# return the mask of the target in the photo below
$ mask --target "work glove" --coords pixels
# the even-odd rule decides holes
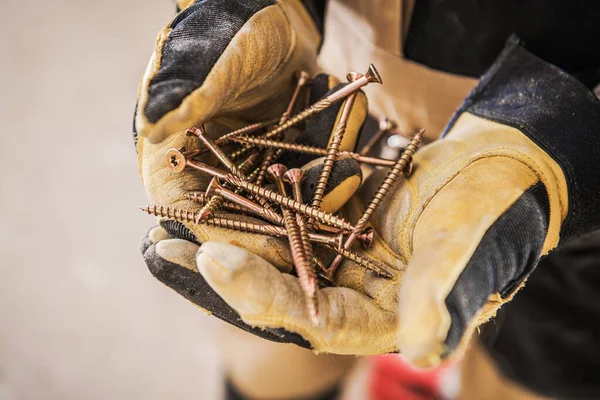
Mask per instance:
[[[168,265],[146,255],[150,269],[176,278],[162,280],[187,298],[190,290],[213,290],[241,318],[240,324],[264,337],[271,331],[280,335],[277,340],[308,346],[319,352],[362,355],[401,351],[410,360],[419,365],[432,365],[453,354],[460,354],[475,328],[490,317],[518,290],[541,257],[563,240],[600,227],[599,217],[589,209],[598,202],[591,194],[600,186],[599,173],[559,145],[565,140],[585,153],[598,148],[589,124],[581,118],[584,113],[599,122],[594,96],[569,76],[533,56],[514,43],[510,45],[457,113],[444,140],[431,144],[415,155],[413,176],[395,184],[371,222],[376,234],[372,247],[361,253],[398,271],[392,279],[382,278],[346,260],[335,275],[335,286],[319,290],[320,322],[314,326],[305,310],[302,292],[296,278],[283,272],[290,253],[282,246],[277,258],[269,251],[278,239],[266,238],[258,247],[236,238],[234,233],[207,235],[205,228],[168,221],[161,222],[171,233],[202,244],[199,250],[189,247],[186,266],[168,253],[181,256],[184,252],[161,250]],[[159,186],[147,183],[151,176],[155,182],[175,182],[165,170],[154,170],[142,160],[142,175],[150,195],[178,205],[184,192],[196,189],[192,179],[178,180],[176,194],[169,199],[173,184]],[[356,222],[386,172],[376,171],[342,210],[343,216]],[[196,266],[188,262],[196,251]],[[177,274],[189,272],[195,274],[182,278]],[[252,234],[252,242],[264,240]],[[566,88],[570,90],[554,91],[547,88]],[[204,287],[194,280],[204,279]],[[152,246],[162,248],[160,241]]]
[[[158,36],[156,48],[141,83],[134,127],[139,169],[150,203],[186,210],[199,210],[201,206],[191,201],[187,196],[205,188],[210,179],[196,171],[173,172],[166,166],[165,153],[171,148],[192,150],[198,147],[197,138],[186,136],[185,131],[188,127],[204,125],[209,136],[216,138],[222,134],[257,121],[276,119],[286,110],[301,71],[310,72],[316,70],[316,55],[320,40],[318,26],[300,1],[232,1],[207,0],[200,2],[179,2],[181,11]],[[299,343],[305,347],[311,347],[301,336],[278,329],[253,328],[243,323],[238,313],[225,303],[206,283],[195,266],[195,254],[200,243],[213,241],[238,245],[259,253],[280,271],[291,272],[292,262],[287,241],[261,235],[255,235],[200,225],[179,223],[172,220],[161,220],[160,226],[151,229],[142,244],[142,252],[150,270],[157,278],[203,309],[228,322],[271,340]],[[322,205],[325,210],[336,211],[361,184],[362,176],[359,164],[350,157],[338,161],[333,169]],[[298,143],[322,147],[326,147],[341,112],[341,102],[321,112],[301,126],[295,134]],[[296,112],[341,87],[338,80],[325,74],[317,74],[301,91]],[[355,101],[340,150],[353,150],[367,114],[365,94],[359,92]],[[322,167],[322,160],[298,154],[286,157],[285,163],[290,167],[303,167],[307,177],[303,185],[305,194],[310,196]],[[199,160],[216,165],[216,159],[207,153]]]

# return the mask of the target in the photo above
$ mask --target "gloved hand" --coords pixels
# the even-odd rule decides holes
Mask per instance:
[[[178,2],[182,10],[158,35],[155,49],[139,87],[134,129],[139,135],[157,143],[174,133],[219,117],[226,118],[229,126],[240,124],[240,119],[245,121],[268,120],[281,115],[294,88],[294,76],[298,71],[315,72],[317,51],[321,38],[316,22],[302,2],[295,0],[217,0],[191,1]]]
[[[151,203],[197,211],[200,207],[185,195],[204,189],[209,180],[195,171],[188,171],[178,174],[166,167],[165,154],[168,149],[185,147],[190,151],[198,146],[196,138],[186,136],[184,130],[191,126],[204,124],[212,138],[255,121],[269,120],[282,114],[289,102],[298,72],[315,70],[316,54],[320,36],[313,21],[299,1],[234,1],[206,0],[202,2],[180,2],[183,10],[159,35],[156,49],[140,86],[140,96],[136,113],[134,134],[136,138],[140,173]],[[162,226],[151,230],[142,245],[144,257],[151,271],[156,277],[205,310],[228,322],[272,340],[298,343],[310,347],[299,335],[275,329],[253,329],[242,322],[236,312],[214,293],[198,273],[193,260],[199,243],[213,240],[240,245],[257,252],[281,270],[289,272],[293,266],[286,241],[269,237],[189,224],[185,226],[174,221],[161,221]],[[338,163],[333,170],[322,206],[331,211],[337,210],[360,185],[362,177],[358,162],[348,158]],[[324,147],[330,138],[322,132],[332,132],[342,104],[336,104],[305,123],[297,142]],[[357,97],[340,150],[352,150],[355,146],[359,131],[366,117],[366,99],[361,92]],[[321,73],[301,93],[298,110],[317,101],[336,87],[338,80]],[[286,158],[286,164],[299,167],[313,160],[305,169],[307,175],[318,177],[321,165],[311,157],[293,155]],[[208,155],[201,160],[216,165],[215,158]],[[305,193],[310,193],[312,181],[305,182]]]
[[[568,210],[579,218],[586,213],[576,208],[580,207],[577,188],[567,190],[565,165],[553,149],[531,134],[531,126],[522,123],[522,129],[515,129],[513,120],[487,115],[484,106],[497,106],[498,98],[509,97],[511,106],[527,108],[527,93],[520,92],[513,98],[501,89],[514,83],[510,79],[528,79],[527,74],[505,74],[517,65],[529,64],[532,74],[542,70],[553,83],[567,78],[546,71],[546,65],[517,48],[515,57],[500,59],[505,64],[491,70],[492,79],[484,80],[465,105],[476,104],[479,108],[459,110],[446,139],[425,148],[414,157],[415,171],[409,179],[396,185],[372,221],[376,234],[374,245],[363,254],[395,268],[400,272],[392,280],[380,278],[346,260],[337,272],[336,287],[319,290],[320,323],[314,327],[305,311],[302,292],[296,278],[281,272],[289,269],[289,254],[277,239],[244,235],[166,221],[162,223],[172,234],[203,244],[196,254],[196,269],[189,261],[196,248],[188,247],[187,257],[176,242],[154,243],[160,257],[145,254],[148,264],[158,278],[201,306],[209,287],[234,310],[230,322],[234,322],[239,314],[242,326],[263,336],[311,347],[317,351],[344,354],[374,354],[401,350],[412,362],[431,366],[466,343],[476,326],[493,316],[498,307],[509,299],[522,284],[541,256],[557,245]],[[200,181],[192,179],[174,179],[158,160],[165,148],[181,146],[186,141],[176,135],[160,145],[140,145],[142,175],[151,199],[157,203],[185,205],[183,194],[196,189]],[[343,213],[351,222],[356,220],[382,178],[382,171],[372,176],[344,208]],[[208,310],[223,319],[224,312],[208,304]]]
[[[533,56],[515,43],[511,43],[455,116],[444,139],[428,146],[414,155],[414,175],[395,186],[372,221],[376,236],[373,246],[363,254],[395,267],[401,272],[392,280],[379,278],[349,262],[343,264],[336,276],[336,286],[319,291],[321,320],[318,326],[312,325],[303,309],[302,294],[295,278],[279,272],[257,255],[219,243],[205,243],[197,255],[197,267],[210,286],[252,326],[278,328],[301,334],[318,351],[346,354],[372,354],[398,350],[414,363],[424,366],[437,364],[441,358],[461,353],[476,327],[494,315],[499,306],[511,299],[543,256],[560,242],[600,228],[597,191],[600,186],[598,167],[591,161],[600,144],[596,129],[600,118],[600,106],[592,93],[572,77]],[[343,211],[348,220],[355,221],[386,171],[372,175]]]

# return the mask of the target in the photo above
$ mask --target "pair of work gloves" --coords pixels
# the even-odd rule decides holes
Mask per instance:
[[[164,219],[143,240],[142,251],[150,271],[162,282],[210,314],[264,338],[280,342],[295,343],[319,352],[360,355],[400,352],[417,365],[429,366],[462,351],[476,327],[494,315],[497,309],[518,291],[541,257],[557,245],[571,204],[564,171],[557,159],[523,131],[503,123],[501,118],[487,118],[481,107],[500,80],[509,85],[514,75],[509,72],[519,57],[535,65],[538,60],[514,43],[504,54],[504,63],[480,83],[451,123],[444,138],[422,148],[413,158],[414,169],[410,177],[398,180],[370,222],[376,235],[370,249],[356,250],[397,270],[394,278],[382,278],[346,259],[335,275],[335,286],[319,290],[320,322],[315,326],[309,318],[298,279],[289,273],[292,266],[287,240]],[[204,124],[209,134],[214,137],[257,121],[276,119],[283,113],[292,93],[299,70],[315,75],[303,96],[304,107],[315,102],[340,84],[335,78],[317,72],[316,59],[321,38],[318,25],[302,2],[291,0],[208,0],[197,2],[181,2],[181,11],[158,35],[156,48],[140,85],[134,128],[141,175],[150,203],[195,211],[202,207],[187,196],[204,188],[211,178],[196,171],[172,172],[165,163],[165,152],[171,148],[197,148],[196,138],[185,135],[186,128]],[[362,176],[358,164],[351,160],[337,164],[323,207],[333,212],[345,202],[341,212],[350,222],[356,221],[388,171],[376,170],[358,187]],[[340,104],[310,118],[303,127],[297,142],[326,147],[340,111]],[[368,109],[366,99],[361,93],[354,107],[341,150],[353,150]],[[318,168],[320,162],[288,153],[283,164]],[[305,186],[316,183],[309,173]],[[216,159],[208,157],[203,160],[216,165]]]

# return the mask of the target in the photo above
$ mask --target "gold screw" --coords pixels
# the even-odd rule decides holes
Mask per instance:
[[[292,194],[296,201],[301,202],[303,201],[301,184],[304,179],[304,171],[298,168],[293,168],[284,173],[284,180],[290,184],[292,188]],[[309,239],[307,222],[302,214],[297,214],[296,218],[305,252],[307,258],[312,259],[314,256],[312,246]]]
[[[263,207],[236,193],[227,189],[221,185],[216,177],[214,177],[209,184],[206,190],[206,196],[218,196],[228,200],[250,211],[254,214],[258,215],[267,220],[277,224],[283,224],[283,217],[278,214],[274,211]]]
[[[327,150],[327,154],[324,160],[321,172],[313,193],[312,206],[318,208],[322,203],[326,188],[335,160],[338,155],[339,149],[345,133],[350,115],[356,99],[357,93],[355,92],[348,96],[342,107],[342,112],[334,133],[330,144]],[[349,75],[352,82],[356,81],[363,76],[359,74],[357,75]]]
[[[356,264],[369,270],[380,276],[392,279],[395,275],[373,261],[347,249],[343,248],[345,247],[337,248],[331,247],[331,250],[337,252],[339,257],[347,258],[352,261]],[[327,274],[328,278],[331,275]],[[330,271],[327,268],[326,271]]]
[[[424,134],[425,130],[421,129],[413,138],[393,168],[388,173],[357,223],[354,229],[347,239],[344,245],[344,249],[350,249],[354,242],[366,226],[372,215],[379,206],[393,185],[411,161],[413,155],[420,145]],[[342,260],[341,256],[336,256],[329,266],[327,271],[331,278],[339,266]]]
[[[293,213],[289,209],[282,207],[284,223],[288,234],[292,257],[298,276],[300,285],[303,290],[306,300],[308,310],[312,323],[317,325],[319,321],[318,305],[316,296],[317,286],[316,276],[313,265],[305,252],[305,247],[302,240],[301,232]],[[283,176],[288,169],[282,164],[273,164],[267,170],[275,182],[279,191],[282,196],[286,196],[285,186],[283,180]]]
[[[262,147],[271,147],[286,151],[313,155],[320,156],[327,156],[327,149],[312,146],[293,143],[269,140],[265,139],[243,136],[233,139],[234,141],[251,144]],[[396,161],[386,159],[364,156],[357,153],[346,151],[340,151],[338,154],[339,157],[346,156],[350,157],[361,163],[376,165],[376,166],[391,167],[395,165]]]
[[[285,228],[271,225],[252,223],[240,220],[221,217],[219,216],[206,219],[203,224],[220,228],[242,231],[249,233],[260,234],[283,238],[288,237]],[[196,223],[197,217],[197,213],[193,211],[159,205],[148,205],[139,208],[143,211],[155,216],[172,219],[182,222]],[[360,266],[381,274],[382,276],[391,277],[389,273],[383,270],[371,261],[355,253],[341,249],[343,255]],[[339,245],[340,239],[339,235],[332,236],[310,233],[310,240],[316,243],[325,244],[334,251],[340,251]],[[321,262],[316,260],[319,264]]]
[[[320,221],[326,224],[350,231],[354,230],[354,227],[348,222],[342,218],[313,207],[309,205],[298,202],[293,199],[252,183],[234,175],[204,163],[188,159],[177,149],[171,149],[167,151],[167,159],[168,165],[173,171],[180,172],[189,167],[219,178],[231,184],[235,187],[241,188],[257,196],[263,197],[270,201]]]
[[[221,149],[211,138],[207,136],[204,127],[198,128],[191,128],[187,130],[187,134],[196,136],[203,143],[205,147],[209,149],[226,168],[232,173],[236,175],[239,175],[237,168],[235,164]]]
[[[186,195],[187,198],[201,205],[204,205],[209,202],[211,198],[207,196],[204,192],[194,192]],[[221,207],[224,209],[241,213],[245,213],[250,211],[242,207],[237,204],[230,202],[225,201]]]
[[[288,120],[297,102],[300,93],[303,87],[307,85],[310,81],[309,76],[306,72],[302,71],[299,76],[294,92],[286,110],[281,117],[279,123],[281,124]],[[259,169],[255,184],[262,185],[266,177],[267,170],[272,163],[274,162],[276,154],[276,149],[267,149],[267,150],[262,163]],[[278,134],[279,138],[283,133],[283,131]]]
[[[375,67],[371,64],[367,72],[359,79],[343,87],[326,97],[320,100],[311,106],[272,130],[263,135],[264,138],[269,139],[276,137],[282,132],[304,120],[314,114],[324,110],[333,104],[351,94],[356,92],[362,87],[372,82],[382,84],[381,78]]]
[[[287,238],[288,236],[286,229],[282,227],[273,225],[249,222],[230,218],[219,215],[202,221],[203,224],[220,228],[241,231],[249,233],[260,234],[283,238]],[[196,224],[197,216],[197,212],[188,210],[184,210],[177,208],[159,205],[148,205],[140,207],[140,210],[155,216],[172,219],[182,222],[187,222]],[[341,234],[333,235],[328,235],[313,233],[309,233],[309,237],[312,242],[326,245],[333,249],[338,249],[341,245]]]

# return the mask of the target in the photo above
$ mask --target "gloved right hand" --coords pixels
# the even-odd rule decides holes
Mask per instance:
[[[305,71],[312,75],[316,69],[316,57],[321,38],[317,25],[301,0],[206,0],[179,2],[186,6],[158,35],[155,49],[139,87],[134,132],[154,143],[160,142],[170,135],[217,117],[223,117],[231,129],[241,127],[249,121],[268,120],[281,115],[294,88],[294,73]]]

